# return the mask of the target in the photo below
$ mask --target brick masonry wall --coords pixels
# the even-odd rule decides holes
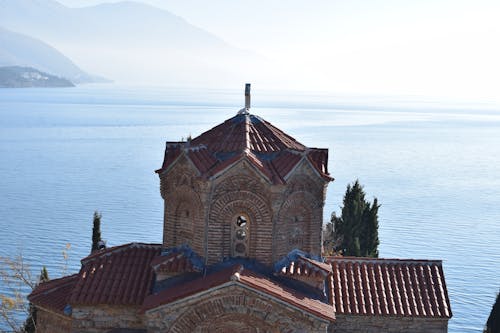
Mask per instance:
[[[71,327],[72,321],[71,317],[68,317],[51,312],[38,308],[37,310],[37,314],[36,333],[67,333],[71,332]]]
[[[291,251],[296,248],[315,255],[321,255],[321,233],[323,221],[323,208],[324,204],[326,183],[313,170],[307,162],[302,162],[295,170],[288,180],[287,184],[282,193],[281,205],[277,213],[274,235],[274,261],[278,260]]]
[[[163,243],[166,248],[188,243],[199,256],[207,256],[208,264],[213,264],[233,255],[233,242],[232,225],[239,214],[243,214],[249,218],[247,256],[271,265],[292,250],[296,248],[318,256],[321,252],[321,231],[323,220],[323,208],[325,196],[326,181],[322,179],[306,161],[299,164],[292,173],[285,185],[273,185],[245,160],[238,162],[213,180],[202,179],[186,157],[181,157],[171,169],[160,176],[160,187],[162,196],[165,201]],[[205,233],[209,242],[205,243]],[[208,231],[205,230],[208,222]]]
[[[411,318],[404,317],[374,316],[337,315],[336,317],[336,321],[332,326],[329,331],[333,333],[390,333],[406,332],[417,333],[443,333],[447,332],[448,323],[448,319]]]
[[[147,312],[146,318],[148,333],[185,332],[310,332],[314,333],[327,332],[328,323],[311,316],[300,310],[289,307],[284,304],[237,285],[233,284],[210,292],[202,296],[190,299],[185,299],[179,302],[170,304]]]
[[[139,309],[138,307],[123,306],[115,306],[103,305],[101,306],[90,306],[74,307],[72,315],[73,319],[71,332],[78,333],[103,333],[115,328],[128,328],[139,329],[144,328],[143,320],[143,316],[138,313]]]
[[[204,249],[205,210],[202,201],[204,198],[206,189],[208,185],[206,181],[201,180],[198,176],[197,172],[185,157],[182,157],[169,172],[160,176],[160,189],[162,197],[165,201],[164,206],[164,218],[163,243],[165,247],[172,247],[187,244],[199,255],[203,255]]]
[[[248,225],[248,256],[271,265],[272,241],[272,213],[269,196],[270,192],[270,185],[244,161],[237,164],[214,181],[210,207],[208,237],[208,263],[211,264],[220,261],[224,258],[232,256],[232,227],[238,215],[243,214],[249,218]]]

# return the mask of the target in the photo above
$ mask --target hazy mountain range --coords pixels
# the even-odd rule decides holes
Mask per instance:
[[[252,71],[251,65],[258,56],[249,52],[235,48],[214,35],[192,25],[183,19],[167,11],[140,3],[130,2],[123,2],[80,8],[68,8],[53,0],[0,0],[0,22],[6,29],[30,36],[53,46],[86,70],[119,81],[154,83],[200,83],[213,81],[214,77],[242,82],[243,73]]]
[[[74,83],[102,82],[106,81],[101,77],[90,75],[81,69],[59,51],[47,44],[37,39],[18,33],[16,33],[0,27],[0,66],[18,66],[31,67],[46,73],[66,78]]]

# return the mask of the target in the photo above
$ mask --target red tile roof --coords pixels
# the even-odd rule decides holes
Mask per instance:
[[[452,316],[441,261],[419,260],[385,259],[340,257],[330,257],[327,261],[331,263],[333,270],[333,303],[337,314],[405,316],[420,317],[449,318]]]
[[[263,153],[274,152],[289,149],[304,151],[306,147],[268,122],[259,117],[249,114],[241,113],[230,119],[195,138],[191,142],[192,145],[206,145],[211,151],[218,152],[227,152],[242,151],[246,149],[259,153]]]
[[[328,274],[332,273],[332,268],[330,264],[321,262],[301,256],[297,256],[297,260],[291,261],[278,272],[280,275],[287,276],[315,277],[320,277],[325,278]]]
[[[73,275],[48,281],[37,286],[28,297],[29,301],[38,306],[64,315],[64,308],[68,305],[71,292],[73,289],[78,279],[78,273]]]
[[[238,284],[248,287],[256,291],[269,295],[318,317],[328,320],[335,320],[334,309],[331,305],[309,297],[292,289],[286,287],[261,275],[247,269],[244,269],[242,265],[236,265],[231,267],[185,283],[149,296],[145,299],[142,310],[147,311],[161,305],[168,304],[173,302],[223,285]]]
[[[71,294],[70,303],[74,304],[91,305],[100,304],[123,305],[141,305],[145,297],[150,291],[153,282],[154,274],[151,264],[152,259],[160,254],[161,245],[157,244],[130,243],[101,251],[91,255],[83,259],[77,282]]]
[[[313,168],[317,170],[320,175],[327,180],[333,180],[329,176],[327,167],[328,161],[328,149],[307,148],[290,136],[259,117],[246,113],[239,113],[234,117],[215,127],[188,142],[167,142],[164,161],[161,169],[155,171],[161,173],[173,165],[179,156],[184,153],[188,157],[203,176],[208,178],[220,173],[244,158],[273,183],[278,184],[284,183],[287,176],[299,162],[305,159],[310,162]]]
[[[167,255],[158,255],[151,261],[151,265],[155,272],[171,272],[180,273],[195,272],[200,270],[195,268],[190,258],[186,257],[183,252],[178,252]]]

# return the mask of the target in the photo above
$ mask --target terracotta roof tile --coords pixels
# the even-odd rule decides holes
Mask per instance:
[[[68,304],[70,295],[78,279],[78,274],[48,281],[37,286],[28,297],[29,301],[38,306],[64,315],[64,310]]]
[[[200,147],[193,149],[189,149],[187,154],[188,156],[199,171],[203,174],[210,170],[219,161],[204,147]]]
[[[166,169],[179,157],[182,152],[182,147],[183,149],[184,142],[167,142],[165,151],[164,160],[162,166],[162,168],[155,171],[155,172],[160,173]]]
[[[201,257],[198,257],[190,248],[186,247],[176,248],[170,249],[171,252],[167,254],[163,253],[157,256],[152,259],[150,264],[153,268],[155,272],[189,273],[190,272],[199,272],[203,269],[203,265]]]
[[[284,179],[289,173],[298,163],[302,158],[302,154],[290,151],[283,151],[274,159],[271,162],[274,167],[281,178]]]
[[[292,289],[288,288],[254,272],[245,269],[244,271],[240,273],[240,282],[246,285],[270,295],[304,310],[315,315],[328,320],[335,320],[334,308],[329,304],[324,303],[320,301],[306,296]]]
[[[242,113],[205,132],[188,142],[167,142],[164,161],[161,169],[155,171],[161,173],[173,165],[180,155],[184,154],[191,160],[203,177],[210,177],[216,175],[225,170],[235,163],[245,158],[273,183],[278,184],[285,183],[285,178],[292,169],[306,156],[312,165],[325,180],[333,180],[328,175],[327,165],[328,159],[327,149],[309,149],[284,132],[259,117],[246,113]]]
[[[328,167],[328,149],[310,148],[308,149],[307,156],[308,158],[311,163],[320,174],[323,177],[329,180],[333,180],[334,179],[329,176]]]
[[[159,254],[161,249],[161,245],[155,244],[131,243],[116,247],[110,248],[92,255],[82,260],[82,267],[78,275],[78,280],[71,295],[70,304],[79,304],[92,305],[96,304],[137,305],[141,304],[145,297],[150,291],[153,280],[153,271],[150,265],[153,258]]]
[[[161,305],[168,304],[180,299],[206,291],[225,284],[240,284],[274,297],[295,307],[299,308],[316,316],[328,320],[335,320],[334,309],[331,305],[309,297],[299,292],[284,286],[264,276],[244,268],[240,265],[234,265],[234,266],[176,286],[151,295],[146,298],[141,311],[147,311]]]
[[[421,260],[387,259],[341,257],[330,257],[327,261],[331,263],[333,270],[333,279],[331,283],[333,287],[332,300],[337,314],[377,315],[448,318],[452,317],[441,261]]]
[[[278,274],[285,276],[293,276],[312,277],[325,278],[328,274],[332,273],[332,268],[330,264],[325,263],[310,259],[303,256],[298,256],[296,260],[291,261],[286,265],[282,267]]]

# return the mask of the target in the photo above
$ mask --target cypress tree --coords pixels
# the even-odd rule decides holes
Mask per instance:
[[[36,331],[37,310],[35,306],[31,303],[29,303],[28,313],[28,317],[25,321],[22,332],[26,333],[35,333]],[[45,266],[43,266],[40,274],[38,284],[43,283],[49,281],[48,271],[47,270]]]
[[[100,228],[101,222],[101,214],[99,214],[96,210],[94,213],[93,220],[92,241],[91,254],[99,249],[99,243],[102,239],[101,238],[101,232]]]
[[[487,321],[486,326],[483,332],[486,333],[496,333],[500,332],[500,293],[498,293],[497,296],[496,301],[492,308],[491,312]]]
[[[333,212],[331,220],[333,227],[333,239],[337,241],[335,248],[342,251],[345,256],[357,256],[378,257],[378,247],[379,243],[378,234],[378,209],[380,205],[375,197],[373,204],[366,200],[364,190],[357,179],[353,185],[349,184],[343,199],[343,205],[340,218]]]
[[[48,274],[48,272],[45,266],[43,266],[41,272],[39,280],[39,283],[48,282],[50,280]]]

